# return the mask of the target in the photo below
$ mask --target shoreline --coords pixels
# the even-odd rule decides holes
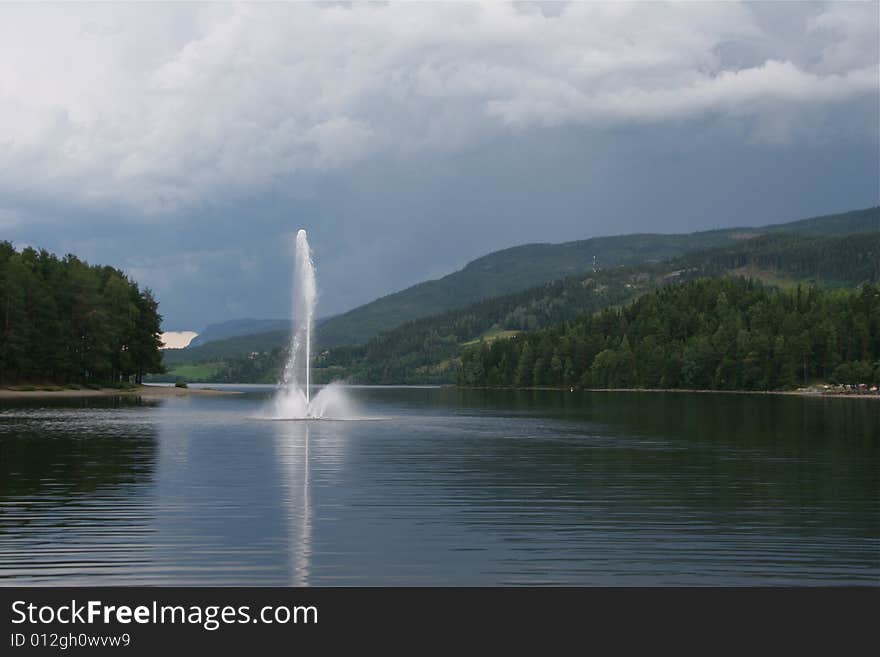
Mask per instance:
[[[862,394],[854,392],[839,393],[804,390],[727,390],[705,389],[665,388],[584,388],[564,386],[559,387],[549,386],[525,387],[497,386],[450,386],[460,389],[469,390],[545,391],[578,392],[616,392],[639,393],[688,393],[711,394],[758,395],[773,395],[807,397],[821,399],[841,398],[854,399],[869,399],[880,400],[880,393],[868,393]]]
[[[437,386],[469,390],[544,391],[568,392],[631,393],[686,393],[742,395],[772,395],[806,397],[820,399],[842,398],[851,399],[869,399],[880,400],[880,394],[868,393],[844,392],[840,393],[805,390],[730,390],[667,388],[574,388],[567,386],[546,386],[524,387],[500,386],[460,386],[459,385]],[[70,398],[132,396],[150,398],[162,398],[194,396],[218,396],[243,394],[241,391],[225,390],[214,388],[181,388],[167,385],[145,384],[135,388],[122,389],[112,388],[91,389],[29,390],[18,390],[7,388],[0,388],[0,399],[49,398]]]
[[[135,388],[119,389],[114,388],[84,389],[36,390],[17,390],[6,388],[0,388],[0,400],[7,399],[40,398],[69,398],[131,396],[153,398],[181,397],[194,395],[213,396],[242,394],[238,391],[222,390],[211,388],[180,388],[173,386],[147,385],[141,385]]]

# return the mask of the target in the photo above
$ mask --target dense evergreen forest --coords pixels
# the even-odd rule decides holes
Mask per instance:
[[[627,307],[608,309],[548,328],[473,346],[463,352],[459,382],[464,385],[622,387],[767,390],[799,386],[815,378],[842,383],[880,382],[880,284],[867,284],[855,290],[830,290],[813,286],[784,290],[768,288],[751,279],[704,279],[662,288],[644,295]]]
[[[40,383],[69,384],[140,382],[145,373],[162,371],[159,334],[161,322],[157,303],[149,289],[142,290],[120,271],[108,266],[91,266],[72,255],[60,259],[44,250],[25,248],[19,254],[9,242],[0,242],[0,337],[0,384]]]

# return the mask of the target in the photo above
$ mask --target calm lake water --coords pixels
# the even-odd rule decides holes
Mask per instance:
[[[365,421],[282,422],[257,419],[271,394],[268,388],[250,386],[240,395],[153,400],[99,399],[0,402],[0,584],[407,585],[561,584],[632,585],[702,585],[880,584],[880,404],[874,401],[714,394],[471,391],[431,388],[350,388]]]

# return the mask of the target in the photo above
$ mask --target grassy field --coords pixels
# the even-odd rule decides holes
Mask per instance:
[[[475,339],[462,343],[462,346],[470,346],[479,343],[481,340],[490,343],[498,339],[504,339],[512,337],[521,332],[516,330],[507,330],[494,328],[485,332]]]
[[[170,368],[166,374],[162,377],[163,380],[172,381],[178,380],[195,381],[206,381],[218,373],[226,364],[222,362],[212,362],[214,363],[184,364]]]

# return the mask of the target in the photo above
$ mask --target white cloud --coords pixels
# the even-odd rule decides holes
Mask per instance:
[[[342,171],[370,156],[406,157],[413,152],[453,152],[490,137],[548,126],[679,122],[701,117],[737,118],[750,126],[752,139],[784,143],[805,122],[813,132],[836,106],[879,95],[877,4],[797,5],[766,15],[752,5],[691,3],[670,5],[573,3],[551,13],[534,6],[447,4],[367,5],[184,5],[1,6],[0,14],[0,191],[89,207],[123,209],[136,216],[166,215],[212,201],[302,188],[313,176]]]

